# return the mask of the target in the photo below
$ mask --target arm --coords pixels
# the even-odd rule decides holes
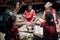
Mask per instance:
[[[31,21],[31,22],[35,22],[36,20],[36,14],[34,10],[33,12],[33,17]]]
[[[30,23],[31,22],[27,22],[23,21],[24,22],[17,22],[14,24],[19,25],[25,25]]]
[[[55,23],[57,24],[57,20],[59,19],[55,18],[58,16],[56,16],[57,14],[55,9],[52,10],[52,11],[54,18]]]
[[[27,22],[25,15],[23,15],[23,21]]]
[[[43,25],[45,21],[45,20],[41,18],[36,21],[40,21],[35,23],[35,24],[39,25]]]
[[[42,16],[43,19],[45,19],[45,17],[46,11],[44,9],[44,12]]]
[[[23,20],[26,21],[26,10],[23,15]]]
[[[36,17],[33,17],[31,21],[31,22],[35,22],[36,21]]]
[[[56,14],[53,14],[55,23],[57,24],[56,19]]]

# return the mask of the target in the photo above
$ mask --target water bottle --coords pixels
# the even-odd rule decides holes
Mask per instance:
[[[33,36],[31,34],[29,35],[28,36],[28,40],[33,40]]]

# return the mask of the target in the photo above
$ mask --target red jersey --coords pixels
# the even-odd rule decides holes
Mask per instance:
[[[26,9],[24,13],[25,14],[23,14],[27,21],[30,22],[31,22],[32,18],[36,16],[35,11],[32,9],[29,13]]]
[[[54,40],[56,36],[56,40],[58,36],[57,34],[56,27],[55,23],[52,23],[52,25],[48,25],[46,22],[42,22],[40,25],[43,27],[44,37],[44,39],[51,40],[49,39],[53,39]]]

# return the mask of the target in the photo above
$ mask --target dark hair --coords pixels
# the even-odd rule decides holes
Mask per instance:
[[[13,10],[16,8],[15,5],[10,5],[10,9]]]
[[[27,5],[27,7],[32,6],[32,3],[30,1]]]
[[[46,22],[48,25],[52,25],[54,21],[54,17],[53,17],[52,13],[49,12],[45,14],[45,18]]]
[[[16,20],[16,16],[10,16],[8,19],[7,24],[7,28],[10,29],[14,24]]]
[[[16,20],[16,16],[10,16],[8,20],[10,24],[11,23],[14,23]]]

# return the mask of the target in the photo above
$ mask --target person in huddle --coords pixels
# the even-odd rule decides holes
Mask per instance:
[[[6,24],[6,31],[5,40],[20,40],[18,30],[18,26],[16,24],[16,16],[10,16],[7,23]]]
[[[28,6],[27,11],[26,9],[23,15],[24,21],[29,22],[34,22],[36,19],[36,15],[35,10],[32,9],[32,4],[28,4]]]
[[[43,33],[44,31],[43,36],[43,40],[58,40],[58,36],[56,28],[56,25],[54,21],[54,17],[53,17],[52,13],[48,12],[50,13],[45,14],[45,20],[41,21],[40,19],[40,23],[38,23],[42,28],[43,26]],[[37,24],[37,23],[36,22],[36,24]]]
[[[58,15],[55,9],[53,8],[52,7],[53,4],[51,2],[47,2],[44,6],[45,8],[43,16],[43,19],[45,19],[44,16],[45,18],[45,14],[49,12],[53,14],[55,23],[58,24]]]

